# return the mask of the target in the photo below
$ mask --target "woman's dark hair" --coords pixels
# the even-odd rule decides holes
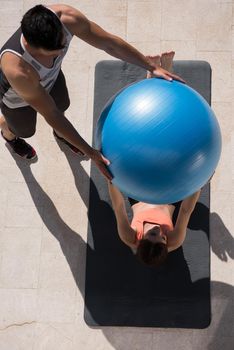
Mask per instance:
[[[142,239],[139,243],[136,254],[138,259],[143,263],[149,266],[153,267],[157,267],[164,263],[167,257],[168,253],[167,245],[163,243],[154,243],[150,241],[147,239]]]
[[[64,45],[62,45],[63,39],[63,27],[59,19],[53,12],[42,5],[37,5],[29,10],[25,13],[21,22],[21,29],[24,37],[28,43],[32,46],[36,48],[42,48],[48,50],[58,50],[64,48]]]

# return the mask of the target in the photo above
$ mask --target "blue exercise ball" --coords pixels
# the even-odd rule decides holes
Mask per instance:
[[[207,182],[214,172],[219,160],[221,152],[221,132],[216,118],[211,108],[202,96],[189,86],[174,80],[170,82],[157,78],[150,78],[133,84],[125,88],[115,95],[107,104],[101,114],[97,124],[96,133],[96,146],[111,163],[109,168],[114,177],[113,182],[123,193],[130,197],[147,203],[158,204],[172,203],[183,199],[197,191]]]

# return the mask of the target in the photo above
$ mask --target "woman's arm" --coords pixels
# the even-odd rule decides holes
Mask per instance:
[[[120,239],[127,245],[132,248],[135,242],[136,233],[135,232],[131,227],[128,218],[125,205],[124,198],[120,191],[111,183],[108,180],[108,186],[110,197],[112,202],[113,210],[114,210],[117,222],[118,232]]]
[[[182,245],[184,241],[186,236],[187,226],[189,222],[189,220],[194,209],[198,199],[200,195],[201,190],[200,190],[188,197],[182,201],[181,205],[177,219],[174,230],[171,233],[169,240],[169,251],[174,250],[178,248]]]

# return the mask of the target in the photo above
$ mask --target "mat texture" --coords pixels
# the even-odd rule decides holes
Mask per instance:
[[[140,264],[132,253],[130,249],[121,242],[117,234],[116,223],[109,199],[106,181],[100,174],[94,165],[92,165],[91,172],[89,204],[88,216],[89,220],[86,266],[85,303],[84,317],[87,324],[94,327],[106,326],[147,327],[206,328],[210,322],[210,261],[209,238],[209,185],[205,186],[190,221],[186,239],[182,247],[170,253],[166,264],[159,269],[148,268]],[[102,109],[108,100],[118,91],[130,83],[140,80],[145,77],[146,72],[141,68],[119,61],[102,61],[97,64],[95,74],[94,127]],[[211,70],[208,62],[198,61],[174,61],[174,71],[182,77],[210,103],[211,97]],[[129,204],[126,198],[126,204],[131,217]]]

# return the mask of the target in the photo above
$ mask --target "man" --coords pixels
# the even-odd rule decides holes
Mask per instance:
[[[31,159],[36,158],[36,152],[23,138],[31,137],[35,133],[37,112],[41,114],[53,129],[55,137],[66,143],[76,153],[83,153],[94,161],[102,173],[110,180],[111,177],[106,167],[108,160],[104,158],[100,152],[90,147],[78,133],[65,116],[64,112],[69,106],[69,98],[64,77],[61,71],[61,63],[68,49],[70,41],[74,35],[95,47],[105,51],[115,57],[145,68],[153,76],[161,77],[168,80],[176,79],[181,80],[180,78],[155,64],[151,57],[146,57],[130,45],[120,38],[105,31],[95,23],[89,20],[79,11],[71,6],[58,4],[47,6],[37,5],[28,11],[23,17],[20,27],[7,42],[0,51],[0,75],[1,107],[3,115],[0,119],[1,132],[3,137],[15,153],[24,158]]]

